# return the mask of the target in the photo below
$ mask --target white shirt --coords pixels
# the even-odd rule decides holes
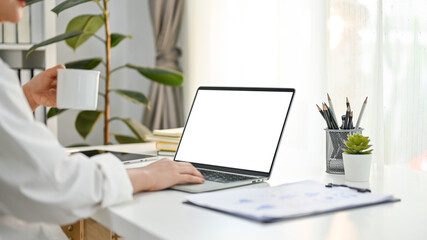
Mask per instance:
[[[71,223],[80,219],[88,217],[101,208],[122,202],[132,200],[132,186],[123,164],[115,156],[108,154],[99,155],[90,159],[82,154],[71,155],[60,144],[54,135],[41,123],[35,121],[29,105],[19,84],[16,74],[0,59],[0,240],[19,239],[67,239],[58,226]]]

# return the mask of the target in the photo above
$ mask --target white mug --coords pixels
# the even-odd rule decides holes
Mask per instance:
[[[98,96],[99,82],[99,78],[100,72],[92,70],[68,69],[58,69],[57,84],[57,108],[64,109],[92,110],[96,110],[97,106]]]

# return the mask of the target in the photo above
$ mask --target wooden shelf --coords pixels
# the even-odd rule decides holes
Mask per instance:
[[[0,44],[0,50],[29,50],[27,49],[31,48],[32,44]]]
[[[44,68],[48,68],[52,67],[56,65],[56,48],[55,44],[54,44],[39,48],[37,50],[40,54],[33,54],[27,59],[24,53],[36,43],[21,44],[7,43],[0,43],[0,55],[12,55],[14,54],[19,57],[14,59],[30,62],[31,58],[34,59],[37,57],[36,62],[40,61],[44,64],[39,64],[40,66],[44,66]],[[40,21],[35,21],[41,24],[41,29],[37,28],[37,29],[42,36],[40,37],[40,41],[46,39],[53,38],[56,34],[56,24],[57,18],[56,14],[50,11],[56,5],[56,1],[41,1],[43,2],[36,3],[35,12],[41,12]],[[52,131],[55,136],[57,136],[57,120],[56,118],[50,119],[47,123],[48,128]],[[20,52],[21,50],[22,54]]]
[[[0,44],[0,50],[19,50],[26,51],[31,48],[34,44]],[[46,47],[41,47],[36,49],[38,50],[36,51],[45,51],[46,49]]]

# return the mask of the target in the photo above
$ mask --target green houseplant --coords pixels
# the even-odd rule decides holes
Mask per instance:
[[[111,117],[110,110],[110,94],[113,93],[123,97],[136,104],[148,106],[148,99],[142,92],[110,88],[111,76],[114,72],[124,68],[132,69],[136,71],[146,78],[164,84],[172,86],[178,86],[182,85],[183,77],[181,73],[176,71],[159,68],[154,68],[139,66],[129,63],[124,64],[113,69],[111,65],[112,49],[124,40],[132,37],[119,33],[111,33],[110,24],[109,0],[66,0],[51,10],[58,15],[63,11],[81,4],[94,3],[100,8],[98,14],[87,14],[74,17],[67,25],[65,32],[54,37],[32,46],[28,51],[27,56],[37,48],[58,42],[63,41],[70,47],[75,50],[89,39],[93,37],[99,40],[99,42],[105,46],[104,56],[74,61],[64,65],[68,68],[85,69],[93,69],[101,64],[104,65],[104,73],[101,78],[105,80],[105,91],[98,93],[104,98],[105,102],[104,109],[99,111],[80,111],[76,119],[75,126],[77,131],[84,139],[89,135],[97,121],[103,116],[104,122],[103,140],[104,144],[110,144],[110,121],[120,121],[130,128],[134,136],[128,136],[117,134],[113,134],[116,140],[120,143],[130,143],[143,142],[146,134],[150,133],[150,130],[134,119],[118,117]],[[61,109],[51,108],[48,113],[48,118],[53,117],[67,110]],[[96,34],[100,29],[104,25],[104,32],[102,37]],[[33,4],[43,0],[28,0],[27,5]]]
[[[369,149],[372,145],[369,144],[370,140],[369,137],[357,133],[353,135],[348,135],[348,140],[344,141],[347,148],[343,148],[343,159],[345,175],[345,179],[348,181],[369,181],[371,163],[372,159],[372,153],[373,149]]]
[[[369,145],[370,140],[369,137],[365,137],[362,135],[357,133],[353,135],[348,135],[348,140],[344,142],[347,147],[342,150],[349,154],[371,154],[373,150],[374,149],[368,149],[373,145]]]

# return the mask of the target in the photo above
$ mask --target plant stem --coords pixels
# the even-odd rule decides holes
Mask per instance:
[[[95,34],[93,36],[100,41],[105,44],[105,40]]]
[[[119,67],[114,68],[111,72],[112,73],[116,71],[124,68],[128,66],[124,65]]]
[[[110,115],[110,100],[109,96],[110,90],[110,80],[111,58],[111,34],[109,21],[108,0],[103,0],[104,5],[105,25],[105,32],[106,36],[105,40],[106,60],[106,65],[105,88],[105,97],[104,120],[104,144],[109,144],[110,140],[110,133],[109,135],[110,129],[109,121]]]

